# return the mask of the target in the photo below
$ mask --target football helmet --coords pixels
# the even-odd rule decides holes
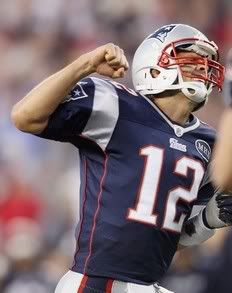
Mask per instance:
[[[169,90],[181,90],[186,97],[198,103],[204,102],[207,98],[214,86],[221,90],[224,78],[224,67],[218,62],[219,58],[218,47],[213,41],[209,41],[207,37],[198,30],[190,26],[183,24],[170,24],[160,28],[148,36],[141,44],[136,51],[132,63],[132,78],[135,89],[143,95],[156,94]],[[200,56],[196,57],[187,56],[185,57],[178,57],[177,53],[180,51],[196,52]],[[201,66],[205,70],[184,70],[183,67],[190,66]],[[156,77],[153,77],[151,72],[154,68],[158,73]]]

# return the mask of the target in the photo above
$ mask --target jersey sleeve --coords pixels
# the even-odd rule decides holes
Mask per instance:
[[[48,139],[65,142],[71,142],[85,138],[93,141],[99,145],[104,150],[110,139],[117,121],[119,114],[118,96],[114,87],[107,81],[96,78],[86,78],[77,83],[50,117],[47,127],[38,136]]]
[[[216,191],[214,187],[210,181],[209,183],[208,183],[202,187],[200,189],[198,194],[198,198],[195,204],[196,205],[206,205],[208,202],[212,197],[215,193]]]
[[[202,183],[198,192],[198,196],[196,202],[195,201],[194,205],[206,205],[211,198],[212,198],[216,191],[215,187],[214,187],[210,178],[209,171],[208,169],[203,179]],[[208,168],[209,170],[209,167]]]

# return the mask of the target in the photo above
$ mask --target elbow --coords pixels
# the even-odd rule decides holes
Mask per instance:
[[[23,110],[17,109],[16,105],[15,105],[12,110],[11,113],[11,120],[14,126],[18,129],[26,132],[28,127],[29,127],[29,123],[27,118],[27,114],[22,111]]]
[[[19,109],[16,104],[12,109],[11,114],[11,120],[14,126],[21,131],[34,134],[38,134],[41,133],[46,126],[47,125],[46,121],[41,122],[39,121],[34,121],[36,120],[32,118],[26,110],[22,109]]]

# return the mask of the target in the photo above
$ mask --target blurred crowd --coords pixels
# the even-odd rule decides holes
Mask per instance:
[[[121,1],[105,0],[2,0],[0,7],[0,169],[0,292],[5,293],[48,293],[53,292],[56,284],[60,277],[71,265],[75,244],[74,234],[75,224],[78,220],[78,188],[79,184],[78,163],[78,153],[71,145],[49,142],[18,131],[10,123],[10,112],[13,104],[24,96],[26,92],[43,79],[76,58],[81,54],[107,42],[114,42],[122,47],[130,62],[136,48],[143,38],[161,25],[171,23],[185,23],[194,26],[206,34],[219,45],[222,61],[232,44],[232,2],[228,0],[125,0]],[[163,285],[179,293],[204,293],[229,292],[226,288],[231,285],[232,281],[225,268],[232,268],[232,255],[230,248],[232,237],[230,230],[223,229],[211,240],[200,247],[181,251],[177,256],[169,273],[163,281]],[[219,118],[223,109],[223,103],[221,95],[214,91],[206,107],[196,114],[202,119],[217,128]],[[132,87],[130,73],[122,82]]]

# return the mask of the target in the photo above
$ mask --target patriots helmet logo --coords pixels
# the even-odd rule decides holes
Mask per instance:
[[[166,25],[168,26],[163,26],[163,27],[156,31],[155,32],[155,33],[149,36],[148,39],[155,38],[159,40],[159,41],[163,43],[165,40],[167,36],[176,26],[177,25]]]
[[[64,99],[62,103],[68,102],[72,100],[76,100],[81,99],[87,97],[88,97],[88,96],[84,90],[82,86],[82,85],[87,84],[87,82],[81,81],[80,82],[75,85],[75,86],[71,91]]]

